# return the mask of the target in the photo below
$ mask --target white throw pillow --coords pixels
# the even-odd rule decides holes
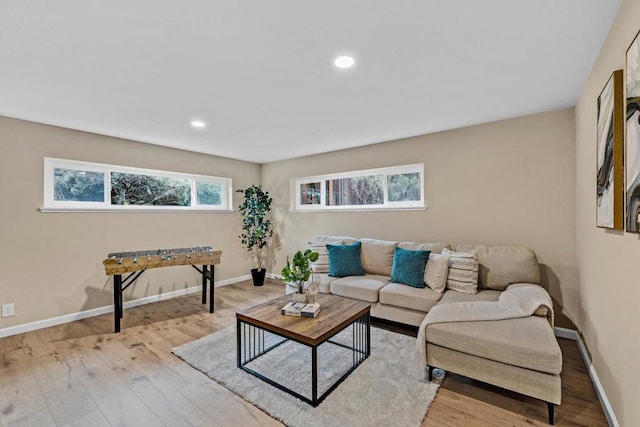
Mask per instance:
[[[318,261],[310,263],[310,267],[314,273],[329,273],[329,261],[328,252],[326,246],[328,244],[336,244],[340,245],[344,242],[340,240],[329,240],[331,241],[308,242],[311,250],[319,254]]]
[[[431,253],[426,266],[424,280],[427,286],[434,291],[441,293],[446,289],[450,256],[449,254],[435,254]]]
[[[447,284],[446,288],[469,294],[476,294],[478,286],[478,278],[479,266],[477,250],[473,250],[468,252],[455,252],[445,248],[442,254],[450,254]]]

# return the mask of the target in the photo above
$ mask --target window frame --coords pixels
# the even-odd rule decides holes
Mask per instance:
[[[232,212],[232,178],[227,178],[174,172],[89,162],[55,158],[44,157],[44,195],[43,206],[40,211],[45,212],[68,211],[103,211],[138,212],[145,211],[152,212],[167,211],[174,212],[213,211]],[[112,172],[155,176],[177,178],[189,180],[191,188],[191,206],[157,206],[135,205],[111,205],[111,176]],[[66,169],[104,173],[104,200],[100,202],[54,201],[55,169]],[[218,184],[222,184],[221,205],[197,205],[197,184],[200,182]]]
[[[296,178],[292,179],[292,183],[293,189],[292,193],[294,198],[291,205],[291,211],[308,212],[335,211],[392,210],[422,210],[426,209],[426,205],[424,195],[424,163],[414,164],[354,171]],[[383,175],[383,203],[374,205],[326,205],[326,182],[331,180],[360,177],[372,175]],[[396,202],[388,200],[388,177],[394,175],[406,174],[409,173],[418,173],[420,185],[420,200],[416,201],[400,201]],[[321,193],[321,197],[320,204],[313,204],[305,205],[301,204],[301,185],[311,183],[316,183],[320,181]]]

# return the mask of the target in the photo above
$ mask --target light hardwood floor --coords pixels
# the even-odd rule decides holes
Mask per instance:
[[[200,305],[200,294],[195,294],[125,310],[122,333],[113,334],[113,315],[105,315],[0,339],[0,426],[230,426],[275,426],[281,424],[186,364],[171,353],[172,348],[234,324],[236,310],[266,301],[283,293],[282,285],[273,280],[262,287],[254,287],[247,282],[216,288],[215,314],[209,314],[207,305]],[[466,379],[449,375],[444,382],[423,423],[427,426],[546,425],[546,405],[538,401]],[[562,404],[556,411],[556,426],[605,426],[606,421],[576,344],[570,340],[560,339],[564,359]],[[415,336],[416,330],[378,325]]]

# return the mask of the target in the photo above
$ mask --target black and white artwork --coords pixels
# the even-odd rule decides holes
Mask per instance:
[[[598,227],[622,230],[623,226],[623,157],[621,95],[622,97],[622,71],[618,70],[612,74],[597,100],[597,159],[596,222]]]
[[[637,34],[626,53],[626,105],[627,109],[626,120],[626,200],[627,204],[626,231],[640,233],[640,42]]]

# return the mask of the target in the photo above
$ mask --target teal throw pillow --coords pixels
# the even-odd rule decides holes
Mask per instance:
[[[328,252],[329,262],[329,276],[334,277],[359,276],[365,275],[361,262],[361,242],[357,242],[350,245],[335,245],[327,244],[326,247]]]
[[[430,251],[422,250],[407,250],[399,247],[395,247],[392,271],[390,282],[399,283],[418,288],[425,288],[424,276],[426,264],[429,258]]]

